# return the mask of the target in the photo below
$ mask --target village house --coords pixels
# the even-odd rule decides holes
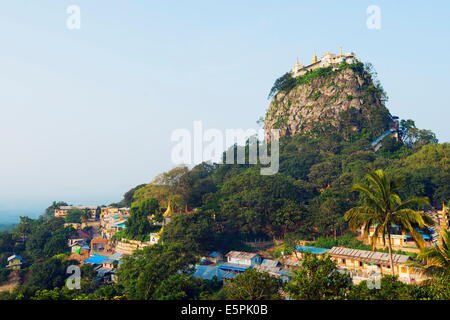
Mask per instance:
[[[339,247],[333,247],[328,253],[330,254],[331,258],[336,264],[338,268],[348,271],[352,278],[359,280],[366,280],[375,274],[392,274],[390,264],[390,259],[388,253],[361,250]],[[406,255],[393,254],[394,272],[399,278],[399,280],[408,283],[420,282],[426,279],[422,273],[416,268],[412,267],[409,263],[412,259]]]
[[[243,272],[252,267],[256,265],[261,263],[261,256],[255,253],[242,252],[238,251],[231,251],[226,254],[227,261],[219,266],[220,269],[232,272]]]
[[[261,263],[262,264],[256,265],[254,266],[255,270],[259,271],[260,272],[266,272],[273,276],[277,278],[279,278],[285,282],[290,280],[292,273],[292,272],[282,266],[279,261],[270,259],[263,259]]]
[[[100,208],[101,212],[101,216],[109,214],[119,213],[119,208],[115,207],[104,207]]]
[[[105,215],[117,214],[121,214],[123,216],[128,216],[129,214],[129,208],[127,207],[120,207],[122,208],[116,207],[101,207],[100,210],[100,214],[102,218]]]
[[[150,236],[150,244],[155,244],[159,242],[161,236],[160,233],[151,233]]]
[[[90,248],[86,241],[83,239],[69,239],[68,241],[68,245],[71,249],[71,253],[76,253],[82,255],[82,254],[81,250],[89,252]]]
[[[418,252],[418,248],[411,235],[402,230],[399,225],[392,225],[390,229],[391,244],[394,250],[398,250],[401,249],[405,250],[412,249],[407,251]],[[360,233],[365,244],[370,245],[374,244],[376,248],[386,248],[389,243],[389,239],[386,234],[384,242],[381,234],[376,237],[374,237],[376,226],[371,226],[369,229],[369,235],[365,235],[362,227]],[[423,230],[418,228],[416,229],[422,236],[427,246],[432,243],[432,236],[433,230],[427,228]]]
[[[199,278],[205,280],[211,280],[215,279],[218,281],[223,281],[226,279],[230,279],[234,278],[237,274],[229,271],[223,270],[218,266],[196,265],[194,274],[192,276],[195,278]]]
[[[430,240],[434,243],[438,244],[441,239],[440,235],[441,233],[450,229],[449,218],[449,214],[448,207],[443,202],[441,210],[434,209],[423,212],[423,213],[429,217],[434,221],[435,225],[431,227],[432,231],[431,236],[432,240]]]
[[[307,253],[317,255],[322,258],[329,250],[324,248],[314,247],[301,245],[297,245],[299,246],[296,246],[292,253],[292,254],[286,256],[283,260],[283,263],[287,269],[294,269],[300,266],[302,261]]]
[[[92,231],[81,230],[77,230],[75,235],[69,237],[69,246],[71,245],[70,241],[76,241],[83,240],[87,241],[92,238]]]
[[[95,238],[90,241],[91,248],[91,253],[94,254],[97,252],[102,252],[107,251],[111,248],[109,248],[109,243],[108,239],[100,238]]]
[[[96,217],[97,209],[97,207],[95,206],[62,206],[60,207],[55,209],[54,212],[54,216],[57,217],[64,218],[66,217],[69,210],[72,209],[81,209],[79,210],[89,209],[91,213],[92,217]]]
[[[99,257],[96,259],[91,259],[91,263],[94,262],[97,267],[95,269],[97,275],[96,279],[99,281],[112,282],[117,282],[116,271],[122,262],[121,260],[124,255],[120,253],[115,253],[108,257]]]
[[[214,252],[210,252],[206,257],[203,257],[203,258],[211,263],[217,264],[218,263],[222,262],[224,257],[223,258],[223,254],[217,251],[212,251]]]
[[[242,252],[238,251],[230,251],[230,252],[226,254],[227,260],[227,262],[236,264],[243,265],[253,266],[261,263],[261,256],[255,253]]]
[[[102,208],[103,212],[101,216],[100,225],[102,237],[109,239],[115,234],[120,231],[126,228],[126,222],[128,218],[128,214],[118,208]],[[106,209],[111,209],[110,211]],[[111,210],[116,209],[118,210]]]
[[[118,232],[125,229],[126,227],[126,220],[116,220],[118,221],[113,221],[106,224],[104,228],[101,229],[102,237],[109,239],[113,236]]]
[[[296,246],[292,255],[293,257],[303,259],[306,253],[314,254],[320,256],[322,256],[328,252],[330,250],[328,249],[316,247],[306,246]]]
[[[77,229],[81,229],[81,223],[64,223],[64,227],[66,228],[71,227],[74,229],[79,230]]]
[[[6,268],[13,270],[20,270],[23,265],[25,262],[24,258],[18,255],[13,255],[7,258],[7,263]]]

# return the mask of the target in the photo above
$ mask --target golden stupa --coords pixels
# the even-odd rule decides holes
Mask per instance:
[[[171,218],[173,214],[174,213],[171,205],[171,201],[169,200],[168,202],[168,206],[166,210],[163,215],[166,218]]]

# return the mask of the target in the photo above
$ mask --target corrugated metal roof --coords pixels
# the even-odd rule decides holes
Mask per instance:
[[[364,250],[353,249],[340,247],[334,247],[328,252],[332,255],[330,256],[351,258],[366,261],[378,263],[385,263],[389,264],[390,262],[389,254],[388,253],[368,251]],[[409,256],[405,255],[393,254],[393,260],[394,264],[402,264],[406,262],[410,259]]]
[[[273,268],[278,266],[279,262],[275,260],[268,259],[264,259],[261,264],[262,267],[268,267]]]
[[[227,270],[240,271],[245,271],[251,267],[250,265],[245,265],[233,263],[230,263],[226,262],[220,265],[219,264],[219,268]]]
[[[212,280],[215,276],[220,281],[224,280],[222,279],[232,278],[236,276],[237,275],[223,270],[222,270],[217,266],[212,267],[210,266],[196,265],[196,269],[193,275],[193,277],[200,278],[207,280]]]
[[[229,257],[239,259],[251,259],[259,255],[255,253],[242,252],[238,251],[231,251],[225,255],[227,256],[225,257]]]
[[[125,255],[122,253],[117,252],[115,253],[109,257],[109,259],[118,260],[119,260]]]

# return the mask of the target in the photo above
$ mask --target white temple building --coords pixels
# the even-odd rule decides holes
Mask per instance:
[[[295,77],[302,76],[307,72],[318,68],[338,66],[340,64],[344,62],[348,64],[358,63],[360,61],[356,57],[355,53],[351,52],[352,53],[342,53],[341,49],[339,54],[335,54],[328,52],[325,53],[319,61],[316,54],[314,54],[312,60],[311,64],[305,66],[301,64],[297,58],[296,62],[291,72],[292,76]]]

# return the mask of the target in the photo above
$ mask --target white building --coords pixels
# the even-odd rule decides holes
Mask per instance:
[[[296,62],[291,72],[292,76],[295,77],[301,76],[310,71],[319,68],[338,66],[339,64],[344,63],[351,64],[359,62],[359,61],[356,57],[355,53],[351,52],[352,53],[344,53],[340,52],[339,54],[334,54],[329,52],[325,52],[320,61],[314,53],[311,64],[305,66],[301,64],[297,58]]]
[[[230,251],[230,252],[226,254],[227,260],[228,264],[229,263],[248,266],[252,266],[256,265],[261,264],[261,256],[255,253],[251,253],[235,251]]]

